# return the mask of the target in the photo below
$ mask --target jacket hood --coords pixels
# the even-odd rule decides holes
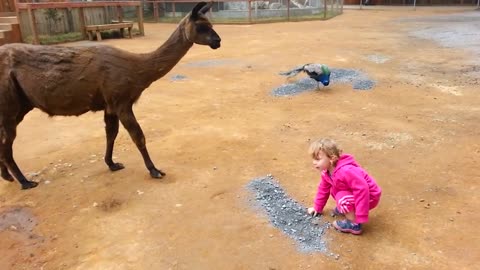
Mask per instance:
[[[349,165],[357,167],[360,167],[358,163],[357,163],[352,155],[348,154],[342,154],[337,162],[334,172],[334,173],[341,168],[345,166]]]

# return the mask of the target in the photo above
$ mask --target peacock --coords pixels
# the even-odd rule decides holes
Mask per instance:
[[[281,72],[280,75],[283,75],[289,77],[289,78],[295,76],[299,73],[303,71],[303,72],[307,73],[308,76],[318,82],[318,89],[320,85],[321,82],[324,86],[328,86],[330,82],[330,77],[331,73],[327,65],[321,64],[309,63],[289,71],[285,72]]]

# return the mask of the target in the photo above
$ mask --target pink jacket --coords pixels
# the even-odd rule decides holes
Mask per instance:
[[[365,170],[361,168],[351,155],[347,154],[342,154],[339,159],[333,173],[329,177],[329,173],[326,170],[321,173],[321,180],[314,201],[314,209],[321,214],[330,194],[337,202],[336,194],[340,191],[350,192],[354,195],[356,222],[359,223],[364,223],[368,221],[368,216],[369,210],[376,206],[380,199],[381,193],[381,189],[377,184],[373,178],[369,176]]]

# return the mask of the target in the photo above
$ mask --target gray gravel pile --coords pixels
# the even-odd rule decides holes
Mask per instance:
[[[170,77],[171,81],[179,81],[186,80],[187,78],[187,76],[179,74],[177,74]]]
[[[331,68],[331,72],[330,83],[329,87],[338,83],[348,83],[352,84],[353,89],[360,90],[367,90],[371,89],[376,85],[375,81],[371,80],[366,74],[360,71],[355,69]],[[317,90],[318,83],[313,79],[309,78],[305,73],[305,77],[292,83],[284,84],[277,88],[273,89],[272,94],[275,96],[289,96],[298,94],[307,91],[312,91]],[[289,72],[281,72],[280,75],[288,73]],[[320,89],[323,88],[320,84]],[[302,76],[300,73],[298,76]]]
[[[326,221],[322,221],[322,217],[312,217],[308,215],[304,206],[291,199],[280,186],[278,182],[270,175],[265,177],[253,179],[246,187],[255,194],[255,205],[264,211],[274,226],[290,237],[295,240],[301,252],[313,252],[318,251],[323,252],[327,251],[325,240],[323,238],[325,232],[331,225]],[[331,252],[329,255],[334,256]]]

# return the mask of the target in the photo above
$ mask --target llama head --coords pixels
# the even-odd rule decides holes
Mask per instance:
[[[200,2],[194,7],[192,11],[187,17],[185,21],[185,33],[188,40],[194,43],[201,45],[209,45],[212,49],[216,49],[220,47],[221,38],[219,36],[213,29],[212,25],[208,19],[204,14],[209,11],[213,3]]]

